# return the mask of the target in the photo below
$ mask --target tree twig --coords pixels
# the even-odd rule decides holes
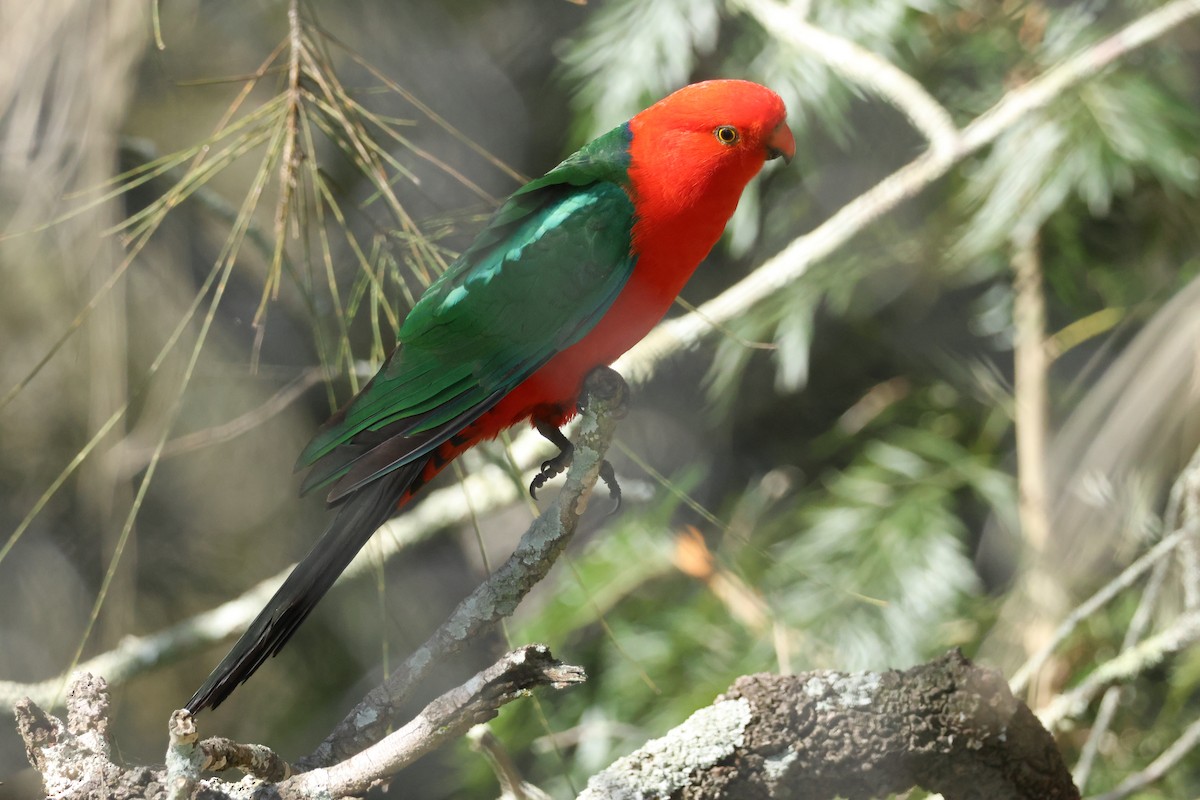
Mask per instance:
[[[293,775],[294,769],[284,759],[269,748],[263,745],[239,743],[223,737],[210,737],[197,744],[200,755],[199,769],[204,772],[218,772],[230,769],[237,769],[246,774],[265,781],[276,782],[282,781]]]
[[[542,684],[562,688],[585,681],[583,670],[554,660],[547,648],[540,645],[530,645],[507,654],[495,664],[431,703],[414,719],[376,744],[329,768],[320,768],[299,774],[281,783],[277,788],[279,798],[336,797],[361,794],[426,753],[461,735],[474,725],[494,718],[500,707]]]
[[[1196,535],[1196,525],[1191,525],[1173,532],[1131,564],[1119,575],[1070,613],[1040,650],[1032,655],[1010,680],[1010,687],[1015,694],[1025,690],[1029,682],[1053,652],[1075,629],[1079,624],[1131,586],[1158,561],[1173,552],[1186,537]]]
[[[1122,800],[1160,780],[1200,743],[1200,719],[1191,724],[1177,740],[1146,768],[1131,776],[1110,792],[1092,798],[1088,800]]]
[[[1086,788],[1091,770],[1103,740],[1117,711],[1120,700],[1122,687],[1112,686],[1105,691],[1073,772],[1073,779],[1083,792]],[[1122,643],[1122,650],[1135,646],[1149,628],[1163,588],[1170,563],[1167,559],[1162,559],[1155,564],[1134,615],[1130,622]]]
[[[1023,579],[1039,613],[1022,628],[1022,642],[1026,653],[1037,652],[1053,635],[1053,623],[1069,606],[1045,556],[1050,534],[1046,453],[1049,423],[1049,397],[1047,379],[1049,360],[1046,348],[1046,312],[1038,231],[1023,226],[1011,236],[1013,297],[1015,426],[1017,459],[1018,515],[1028,568]],[[1050,694],[1054,688],[1037,682],[1032,693],[1034,708],[1040,705],[1038,698]]]
[[[1165,630],[1128,649],[1092,670],[1081,683],[1058,696],[1038,715],[1047,728],[1054,730],[1066,720],[1079,717],[1095,697],[1110,686],[1129,681],[1161,663],[1166,658],[1200,641],[1200,613],[1192,612],[1180,616]]]
[[[524,780],[508,752],[491,731],[489,726],[485,723],[473,727],[466,733],[471,749],[483,754],[490,766],[500,786],[500,800],[553,800],[548,794],[538,787]]]
[[[1045,302],[1037,231],[1014,233],[1012,259],[1014,298],[1013,322],[1015,330],[1014,357],[1015,364],[1016,428],[1020,523],[1024,540],[1036,559],[1044,552],[1049,535],[1049,526],[1046,496],[1047,483],[1045,458],[1048,423],[1047,355],[1045,347]]]
[[[835,71],[875,93],[900,110],[925,137],[934,151],[952,153],[958,145],[959,132],[947,110],[908,74],[878,55],[847,39],[837,36],[807,22],[798,10],[771,0],[734,0],[734,4],[748,11],[771,36],[778,40],[819,58]]]

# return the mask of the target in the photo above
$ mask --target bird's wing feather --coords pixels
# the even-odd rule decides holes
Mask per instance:
[[[636,259],[629,247],[635,209],[620,182],[624,164],[614,164],[612,146],[620,143],[621,129],[616,129],[538,180],[524,186],[499,209],[480,236],[415,305],[399,331],[399,345],[376,377],[316,435],[299,459],[301,468],[320,462],[305,482],[305,490],[337,481],[331,502],[394,470],[425,455],[483,414],[557,353],[581,339],[607,311],[630,275]]]

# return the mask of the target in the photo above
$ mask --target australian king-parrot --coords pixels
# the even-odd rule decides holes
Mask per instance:
[[[610,364],[660,321],[699,263],[719,239],[747,184],[770,158],[792,159],[795,147],[781,97],[761,85],[741,80],[714,80],[683,87],[582,148],[540,178],[527,183],[504,201],[478,236],[413,306],[398,332],[398,345],[371,381],[321,428],[299,458],[298,466],[311,468],[302,490],[328,486],[328,502],[338,510],[324,533],[186,706],[192,713],[218,705],[284,644],[375,531],[453,459],[476,444],[528,420],[561,445],[558,427],[575,414],[584,378],[597,366]]]

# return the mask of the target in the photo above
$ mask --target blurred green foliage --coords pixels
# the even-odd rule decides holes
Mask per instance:
[[[1200,275],[1200,70],[1194,22],[1040,109],[697,349],[674,358],[640,393],[621,435],[630,456],[613,455],[629,498],[620,515],[596,525],[521,609],[506,631],[512,645],[537,640],[589,673],[585,686],[509,706],[493,726],[531,781],[563,797],[612,760],[678,723],[741,675],[761,670],[904,668],[954,647],[983,651],[1021,574],[1013,452],[1011,238],[1037,229],[1052,353],[1049,417],[1067,421],[1140,329]],[[166,464],[137,523],[146,532],[126,588],[126,615],[96,635],[91,652],[222,601],[304,551],[324,511],[292,501],[287,466],[312,427],[355,386],[361,359],[378,361],[411,297],[468,240],[497,199],[580,143],[687,81],[726,75],[761,80],[786,98],[799,149],[791,170],[772,170],[749,189],[726,240],[684,292],[692,305],[712,298],[923,150],[926,144],[897,110],[817,59],[787,47],[736,4],[715,0],[610,0],[578,7],[565,3],[420,2],[388,8],[313,2],[303,155],[294,165],[296,207],[276,218],[277,186],[247,218],[248,240],[178,427],[198,431],[252,409],[315,363],[329,376],[327,392],[269,425]],[[271,158],[247,167],[238,138],[219,177],[170,199],[171,172],[222,138],[207,135],[238,88],[164,84],[254,71],[285,31],[282,5],[163,10],[168,50],[147,56],[123,131],[149,140],[149,150],[125,147],[137,175],[157,174],[123,197],[125,216],[180,204],[145,255],[129,299],[128,390],[133,404],[121,443],[141,446],[176,423],[161,398],[180,373],[169,359],[162,384],[141,388],[161,340],[194,301],[237,217],[214,201],[239,204],[257,176],[282,170],[279,143]],[[963,127],[1010,92],[1158,4],[1153,2],[810,1],[808,21],[878,54],[913,76]],[[352,587],[324,604],[294,643],[239,695],[248,704],[213,717],[232,732],[304,750],[378,675],[381,652],[407,654],[480,575],[470,531],[425,545],[380,571],[379,587]],[[112,538],[77,533],[121,522],[144,461],[114,469],[116,490],[49,505],[14,558],[51,581],[71,572],[85,588],[56,636],[42,618],[1,624],[0,666],[25,678],[68,661],[112,551]],[[1197,716],[1200,659],[1194,647],[1127,690],[1087,791],[1104,791],[1153,760]],[[11,529],[96,427],[85,407],[36,436],[19,405],[6,425],[1,477],[12,498],[2,517]],[[1138,602],[1133,592],[1074,634],[1061,650],[1057,688],[1073,683],[1115,652]],[[175,707],[207,669],[200,656],[174,674],[141,679],[117,698],[135,707],[120,734],[157,753],[148,709]],[[493,797],[495,778],[465,745],[414,774],[413,795]],[[277,59],[234,116],[267,138],[287,115]],[[1123,555],[1140,544],[1183,461],[1163,448],[1152,472],[1169,477],[1137,487],[1151,522],[1096,547]],[[516,510],[477,524],[495,559],[527,519]],[[1182,797],[1200,793],[1195,760],[1137,798]],[[69,280],[59,319],[29,314],[22,326],[60,333],[83,302]],[[1062,592],[1075,601],[1106,582],[1119,564],[1079,579],[1063,558]],[[1145,411],[1166,427],[1197,415],[1195,396]],[[445,671],[444,684],[488,661],[503,644],[496,638]],[[7,603],[34,605],[35,581],[19,575],[4,590]],[[1057,442],[1047,452],[1053,475],[1086,471]],[[265,328],[252,325],[263,289],[284,273]],[[1060,738],[1070,763],[1086,741],[1088,718]],[[21,764],[17,743],[0,740],[0,778]],[[27,406],[71,394],[32,382]],[[1180,437],[1184,458],[1200,443]]]

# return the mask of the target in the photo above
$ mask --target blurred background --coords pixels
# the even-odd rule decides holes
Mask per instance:
[[[293,461],[314,430],[389,350],[404,310],[482,224],[498,200],[587,140],[686,82],[713,77],[753,78],[784,96],[799,150],[789,169],[772,164],[748,192],[726,236],[683,294],[692,306],[719,295],[928,146],[898,107],[761,21],[753,4],[719,0],[451,0],[303,2],[290,28],[287,2],[0,1],[0,680],[31,683],[229,600],[300,557],[327,521],[320,497],[297,498]],[[508,706],[493,727],[528,779],[562,798],[614,759],[675,725],[745,672],[905,668],[955,647],[1010,676],[1073,607],[1170,529],[1169,491],[1200,443],[1200,24],[1189,22],[1029,115],[773,294],[691,349],[668,358],[640,385],[611,456],[627,496],[619,516],[593,507],[567,556],[510,621],[423,687],[413,711],[514,645],[537,640],[589,673],[587,685]],[[289,758],[307,754],[354,703],[421,642],[524,531],[536,509],[524,502],[467,516],[331,592],[288,647],[202,724],[202,732],[270,744]],[[880,56],[911,75],[962,127],[1043,72],[1161,4],[1141,1],[813,0],[791,4],[811,24]],[[1099,736],[1090,711],[1058,734],[1069,764],[1090,746],[1098,755],[1085,794],[1109,788],[1160,754],[1200,713],[1200,652],[1177,652],[1129,688]],[[157,763],[165,749],[165,723],[226,652],[227,642],[171,656],[113,686],[114,737],[128,762]],[[1136,585],[1074,633],[1028,688],[1038,707],[1118,651],[1142,596]],[[404,779],[410,797],[494,797],[498,790],[484,760],[462,743],[422,760]],[[0,798],[41,794],[12,726],[0,726]],[[1149,610],[1151,631],[1192,605],[1186,573],[1175,576]],[[1137,797],[1185,797],[1200,792],[1195,759]],[[463,460],[465,472],[508,462],[500,446]]]

